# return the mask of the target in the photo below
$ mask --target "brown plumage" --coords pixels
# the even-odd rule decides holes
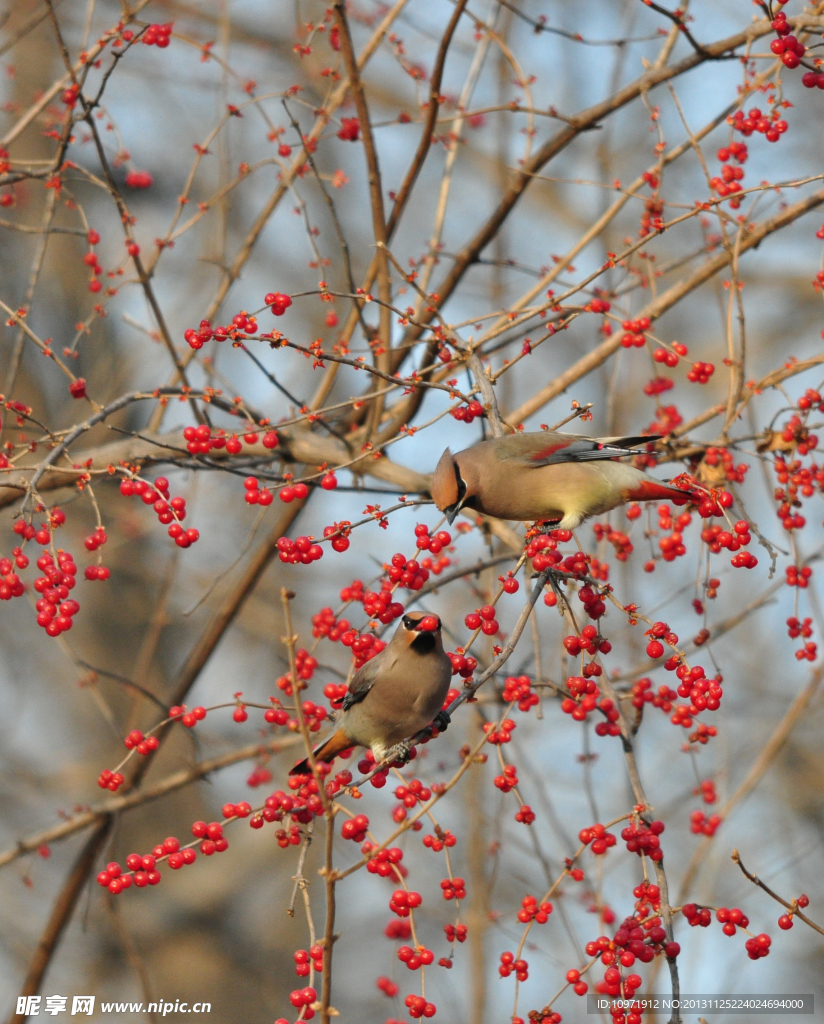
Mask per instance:
[[[410,612],[404,616],[388,646],[355,673],[343,702],[343,712],[336,731],[313,751],[316,761],[329,762],[343,751],[354,746],[370,747],[378,763],[390,750],[431,723],[441,711],[451,681],[452,665],[443,648],[440,621],[437,616],[420,612]],[[290,771],[290,775],[305,774],[312,771],[307,757]],[[442,719],[438,725],[443,729],[448,721]]]
[[[654,437],[593,438],[550,431],[518,433],[484,441],[453,455],[447,447],[440,459],[432,481],[431,493],[437,507],[446,514],[450,524],[461,508],[469,508],[499,519],[525,521],[555,521],[561,529],[575,529],[588,517],[606,512],[627,501],[666,500],[691,497],[689,492],[661,482],[633,467],[613,460],[633,453],[632,448],[658,439]]]

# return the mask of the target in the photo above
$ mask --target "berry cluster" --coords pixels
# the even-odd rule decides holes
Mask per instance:
[[[324,607],[312,617],[313,629],[313,637],[326,637],[333,642],[337,642],[343,634],[350,630],[351,626],[347,619],[337,619],[333,610],[329,607]]]
[[[672,710],[672,702],[677,698],[677,692],[663,684],[655,694],[652,690],[652,681],[645,676],[634,684],[632,690],[632,705],[637,709],[641,709],[646,702],[660,708],[667,714]]]
[[[480,401],[476,400],[472,400],[466,405],[460,405],[451,409],[450,414],[456,420],[470,424],[476,419],[484,416],[484,408]]]
[[[199,531],[194,528],[184,529],[181,524],[186,517],[186,499],[179,496],[170,499],[169,482],[165,477],[158,477],[153,485],[139,478],[127,478],[120,482],[120,493],[125,497],[139,496],[145,505],[151,505],[161,524],[168,525],[168,534],[175,542],[178,547],[188,548],[200,538]]]
[[[318,664],[317,659],[304,649],[300,647],[295,653],[295,665],[298,682],[298,689],[305,689],[307,683],[313,676]],[[290,674],[278,678],[276,686],[287,696],[293,696],[292,678]]]
[[[261,439],[258,433],[251,424],[251,430],[243,436],[243,442],[237,435],[227,435],[226,431],[221,428],[214,432],[209,426],[202,424],[197,427],[191,426],[184,428],[183,434],[187,449],[192,455],[207,454],[213,449],[218,450],[225,449],[229,455],[236,455],[242,453],[244,441],[251,446],[260,442],[266,448],[271,450],[278,446],[279,440],[277,433],[272,430],[266,431]]]
[[[592,528],[597,541],[605,540],[614,547],[616,560],[626,562],[634,547],[628,535],[617,529],[611,523],[595,523]],[[626,512],[627,516],[630,520],[640,517],[641,510],[638,505],[634,504],[627,507]],[[597,578],[604,580],[608,579],[608,566],[604,565],[604,572],[597,573]],[[595,569],[591,566],[591,575],[596,576]]]
[[[681,911],[688,923],[692,927],[709,927],[712,918],[710,908],[704,907],[691,903],[687,903],[682,906]]]
[[[493,781],[494,786],[505,793],[509,792],[518,785],[517,771],[515,765],[506,765],[503,770],[503,774],[496,776]]]
[[[134,729],[124,738],[124,744],[128,750],[135,749],[140,754],[144,756],[157,749],[159,745],[159,741],[157,737],[153,735],[145,736],[140,730]]]
[[[516,728],[516,724],[512,719],[506,718],[500,724],[497,730],[493,722],[485,722],[482,727],[487,736],[487,742],[494,745],[499,745],[511,742],[512,737],[511,733]]]
[[[402,889],[397,889],[393,894],[389,902],[389,909],[399,917],[404,918],[409,917],[411,911],[422,904],[422,898],[419,893]]]
[[[651,658],[657,659],[663,657],[665,649],[661,642],[662,638],[669,646],[674,647],[678,642],[678,636],[670,630],[668,624],[658,621],[644,634],[652,637],[646,648],[647,655]]]
[[[591,618],[596,620],[603,616],[606,610],[606,605],[600,594],[589,585],[583,585],[578,592],[578,598],[583,603],[585,613]],[[611,647],[607,641],[601,641],[599,649],[607,654]],[[591,629],[595,627],[584,627],[584,631]]]
[[[617,930],[613,939],[603,936],[586,944],[585,951],[588,956],[597,956],[608,969],[604,977],[604,987],[599,983],[595,990],[604,994],[620,994],[605,990],[620,982],[620,973],[613,965],[620,961],[622,967],[630,967],[638,960],[649,964],[658,953],[674,959],[680,952],[680,945],[676,942],[667,942],[665,929],[661,926],[661,918],[657,916],[642,918],[636,914],[625,919]],[[639,986],[632,981],[630,975],[625,984],[633,989]]]
[[[383,580],[380,591],[376,592],[369,590],[365,591],[363,597],[364,612],[371,619],[377,619],[384,624],[388,624],[403,615],[404,607],[400,602],[392,600],[395,587],[389,580]]]
[[[413,948],[407,945],[401,945],[397,951],[397,958],[406,965],[409,970],[417,970],[424,966],[430,966],[434,961],[434,953],[430,950],[423,946]]]
[[[169,45],[171,33],[173,28],[173,23],[167,23],[163,24],[149,24],[140,40],[146,45],[153,45],[159,48],[165,48]]]
[[[359,843],[364,842],[369,825],[369,820],[366,815],[360,814],[352,818],[345,821],[341,828],[341,834],[342,838]]]
[[[625,333],[621,336],[621,343],[622,347],[627,348],[635,347],[640,348],[644,346],[646,340],[644,332],[650,328],[651,324],[651,319],[645,316],[635,320],[626,320],[622,322],[622,327]]]
[[[412,933],[410,921],[395,918],[391,918],[388,922],[384,930],[384,935],[390,939],[405,940],[411,937]]]
[[[39,528],[35,528],[33,524],[18,520],[14,525],[13,529],[15,534],[22,537],[26,541],[33,540],[42,546],[46,546],[50,542],[51,536],[50,532],[46,524],[41,524]],[[54,522],[54,517],[58,512],[65,519],[64,513],[60,510],[55,510],[52,519]]]
[[[465,679],[470,679],[477,667],[477,661],[474,657],[465,655],[460,648],[457,652],[450,652],[448,655],[452,664],[452,675],[459,675]]]
[[[410,590],[417,591],[421,589],[429,578],[429,570],[425,568],[415,559],[407,560],[403,554],[397,553],[391,558],[391,565],[386,567],[386,571],[389,581],[394,584],[398,584]]]
[[[406,785],[400,785],[395,789],[394,794],[397,799],[401,801],[406,808],[412,808],[416,807],[418,803],[425,803],[431,799],[432,793],[431,789],[425,786],[417,779],[413,779]]]
[[[693,834],[702,834],[708,836],[714,835],[722,821],[721,817],[716,814],[707,816],[704,811],[700,809],[696,809],[691,812],[690,817],[690,829]]]
[[[532,688],[532,683],[528,675],[506,677],[502,697],[505,704],[517,702],[518,709],[523,712],[528,712],[531,707],[536,706],[540,703],[540,697]]]
[[[688,380],[695,383],[702,384],[708,383],[710,378],[715,371],[714,364],[699,361],[694,363],[687,375]]]
[[[480,629],[483,634],[489,636],[493,636],[497,634],[499,630],[499,625],[495,617],[495,607],[487,604],[467,615],[464,620],[466,628],[473,631]]]
[[[353,629],[341,637],[341,643],[345,646],[350,647],[354,656],[356,668],[373,658],[385,648],[386,643],[369,633],[359,634]]]
[[[659,836],[665,829],[665,823],[659,820],[654,820],[648,824],[642,821],[631,823],[621,831],[621,837],[626,843],[627,851],[637,853],[639,857],[645,854],[653,861],[659,861],[663,859],[663,851],[660,846]]]
[[[443,879],[440,884],[443,894],[443,898],[448,901],[453,900],[460,900],[466,898],[465,884],[464,879],[457,876]]]
[[[153,177],[148,171],[138,170],[131,170],[126,174],[125,183],[127,187],[135,189],[146,189],[152,186],[153,182]],[[89,287],[89,291],[100,291],[100,282],[91,281]],[[95,283],[98,287],[92,287]]]
[[[419,550],[426,550],[436,555],[452,543],[452,538],[450,533],[444,530],[440,531],[434,536],[430,536],[429,529],[425,524],[417,524],[414,531],[416,539],[416,545]]]
[[[716,920],[723,925],[722,930],[726,936],[735,936],[738,926],[745,930],[749,924],[749,920],[740,908],[731,908],[721,907],[716,912]]]
[[[672,351],[662,347],[657,348],[652,355],[655,362],[661,363],[670,368],[673,368],[678,365],[679,357],[685,357],[688,353],[688,347],[682,343],[676,341],[672,343]]]
[[[276,545],[278,550],[280,561],[289,564],[302,564],[306,565],[322,558],[324,553],[321,545],[315,542],[312,536],[301,536],[293,540],[285,537],[279,538]],[[269,504],[262,500],[264,494],[268,495],[269,492],[264,490],[260,495],[261,499],[260,504]],[[246,491],[248,502],[250,492]],[[258,492],[252,492],[255,496]]]
[[[650,397],[655,397],[666,392],[674,387],[674,381],[670,378],[659,375],[646,383],[643,389],[644,394]]]
[[[563,699],[561,703],[562,712],[569,715],[576,721],[585,721],[590,713],[594,712],[597,707],[601,709],[606,718],[606,722],[599,722],[596,728],[597,735],[619,735],[620,731],[618,724],[620,713],[610,698],[601,698],[599,702],[600,691],[594,679],[580,676],[567,677],[566,684],[571,696]]]
[[[370,856],[371,851],[376,848],[372,842],[363,842],[362,853],[369,857],[366,867],[368,872],[383,877],[406,877],[408,870],[402,865],[403,851],[397,847],[377,850],[374,856]]]
[[[578,837],[581,843],[585,846],[589,846],[594,854],[598,855],[602,855],[606,853],[608,848],[614,846],[617,840],[614,834],[608,831],[602,823],[597,823],[589,827],[581,830]]]
[[[300,977],[308,977],[312,968],[317,972],[322,972],[323,968],[323,946],[316,944],[309,950],[300,949],[295,951],[294,955],[296,974]],[[310,968],[310,959],[312,963]]]
[[[105,768],[100,774],[98,778],[98,784],[100,788],[108,789],[113,792],[117,791],[124,781],[124,776],[119,772],[113,772]]]
[[[343,117],[341,121],[341,127],[336,136],[343,141],[358,141],[360,134],[360,125],[358,117]]]
[[[45,574],[34,581],[34,588],[41,596],[36,602],[37,624],[46,630],[47,636],[56,637],[72,628],[74,615],[79,611],[79,603],[69,597],[69,593],[76,585],[77,568],[70,553],[60,550],[58,554],[58,564],[54,565],[54,559],[50,553],[44,552],[35,564]],[[18,596],[22,591],[22,583],[15,573],[4,574],[4,585],[9,588],[11,596]]]
[[[435,1004],[428,1002],[424,997],[410,994],[405,998],[404,1003],[413,1019],[418,1019],[422,1017],[431,1018],[436,1014],[436,1008]]]
[[[279,499],[287,504],[295,500],[303,500],[308,496],[309,490],[308,486],[302,482],[298,482],[294,484],[288,484],[279,491]]]
[[[292,305],[292,300],[289,295],[282,293],[268,293],[264,299],[265,305],[270,307],[271,313],[276,316],[281,316],[285,313],[286,309]]]
[[[8,601],[15,597],[20,597],[25,591],[25,586],[19,576],[14,570],[26,568],[29,564],[29,560],[20,547],[15,547],[13,551],[14,563],[8,558],[0,558],[0,576],[2,580],[0,584],[0,600]]]
[[[257,478],[251,476],[245,479],[244,484],[245,491],[244,498],[248,504],[258,504],[262,506],[267,506],[271,504],[273,500],[273,494],[266,488],[260,488],[259,482]]]
[[[780,916],[777,923],[782,930],[788,930],[792,928],[794,924],[793,917],[795,906],[804,909],[809,905],[809,899],[805,894],[801,894],[797,900],[793,901],[789,914],[785,914]]]
[[[195,838],[202,840],[199,847],[201,853],[205,856],[211,856],[216,853],[225,852],[229,845],[223,834],[223,825],[219,822],[206,823],[202,821],[196,821],[192,826],[191,832]],[[247,803],[243,809],[247,815],[251,809]],[[164,848],[169,841],[165,840]],[[170,862],[170,867],[175,866]]]
[[[130,873],[123,873],[121,865],[117,862],[110,862],[105,869],[97,875],[97,883],[115,895],[130,887],[133,883],[139,887],[158,884],[161,879],[160,872],[155,869],[156,860],[151,856],[142,857],[136,854],[131,854],[127,859],[127,866],[131,860],[134,865],[134,876]]]
[[[376,984],[378,989],[391,998],[397,995],[399,991],[399,986],[386,977],[382,976],[377,979]]]
[[[770,115],[764,115],[760,109],[753,107],[747,113],[739,109],[729,121],[733,129],[748,137],[755,132],[763,134],[769,142],[777,142],[782,134],[788,130],[788,125],[775,108]],[[772,44],[787,47],[782,60],[795,60],[794,64],[785,66],[797,66],[798,61],[797,51],[800,47],[802,56],[806,48],[791,35],[785,39],[776,41]]]
[[[691,704],[688,712],[693,715],[705,710],[714,711],[718,709],[723,695],[723,691],[720,685],[724,678],[720,674],[715,677],[709,679],[705,677],[705,670],[699,666],[691,668],[685,664],[680,664],[676,670],[676,675],[681,681],[677,689],[678,696],[689,697]]]
[[[536,820],[536,816],[529,805],[522,805],[514,816],[514,819],[520,823],[531,825]]]
[[[437,827],[435,835],[429,834],[425,835],[422,840],[424,846],[430,849],[434,852],[441,852],[445,847],[450,848],[455,846],[456,842],[456,838],[449,829],[444,831]]]
[[[543,924],[547,922],[549,917],[553,910],[553,905],[549,902],[541,902],[539,905],[536,898],[530,895],[526,895],[522,901],[522,906],[517,916],[519,921],[526,924],[533,920],[538,924]]]
[[[525,981],[528,977],[528,961],[521,959],[516,959],[514,954],[510,952],[505,952],[500,955],[500,960],[499,973],[501,977],[509,977],[514,970],[518,981]]]
[[[292,1006],[301,1011],[301,1019],[306,1020],[312,1019],[316,1012],[310,1007],[317,1002],[317,993],[314,987],[308,986],[307,987],[290,992],[289,999]],[[280,1024],[279,1020],[276,1024]],[[287,1024],[284,1020],[283,1024]]]

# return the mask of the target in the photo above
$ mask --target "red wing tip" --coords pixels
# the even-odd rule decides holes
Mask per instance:
[[[629,493],[629,499],[638,501],[662,500],[680,498],[689,500],[692,496],[691,492],[671,485],[649,481],[644,481]]]

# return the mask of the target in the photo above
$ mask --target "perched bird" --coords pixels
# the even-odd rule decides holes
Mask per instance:
[[[499,519],[525,521],[548,520],[563,529],[575,529],[588,517],[606,512],[627,501],[666,500],[691,497],[690,492],[662,482],[633,467],[613,460],[633,454],[633,447],[657,440],[658,436],[598,438],[548,431],[517,433],[483,441],[453,455],[447,447],[441,457],[432,480],[431,493],[435,503],[451,523],[461,509],[469,508]]]
[[[440,619],[435,615],[411,611],[404,616],[389,644],[380,653],[360,667],[353,677],[342,703],[343,712],[335,732],[313,750],[316,761],[330,762],[340,753],[354,746],[369,747],[379,763],[390,751],[434,721],[441,732],[447,727],[450,718],[441,710],[451,681],[452,665],[443,648]],[[290,775],[306,774],[312,771],[307,757],[290,770]]]

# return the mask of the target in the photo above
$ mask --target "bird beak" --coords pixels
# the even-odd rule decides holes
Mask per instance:
[[[466,499],[466,495],[464,495],[455,505],[444,510],[444,514],[449,525],[451,526],[454,520],[461,510]]]

